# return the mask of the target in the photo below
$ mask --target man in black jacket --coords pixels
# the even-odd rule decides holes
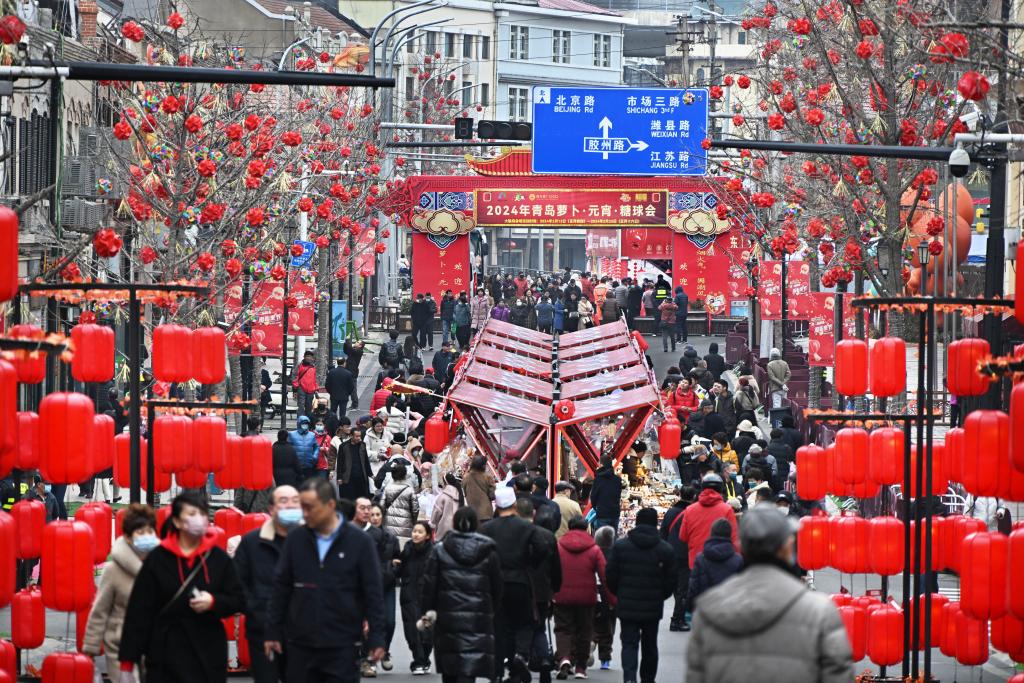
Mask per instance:
[[[346,359],[338,359],[337,366],[327,373],[325,385],[326,390],[330,397],[330,410],[340,418],[346,415],[350,400],[352,409],[356,409],[358,405],[358,394],[355,379],[353,375],[346,366]]]
[[[342,347],[346,357],[346,367],[351,373],[354,379],[358,379],[362,357],[364,352],[365,342],[361,340],[346,339]]]
[[[724,357],[719,354],[719,346],[717,342],[712,342],[709,346],[709,353],[703,357],[707,365],[707,369],[711,374],[714,380],[718,380],[726,368],[726,363]]]
[[[275,569],[289,531],[300,523],[302,518],[298,492],[293,486],[278,486],[272,493],[272,505],[267,511],[272,517],[259,528],[242,536],[234,556],[236,571],[245,595],[246,636],[248,641],[251,663],[249,668],[255,683],[277,683],[285,673],[284,657],[269,660],[264,651],[265,620],[273,584]]]
[[[443,385],[448,380],[448,368],[457,358],[456,354],[451,350],[451,343],[447,340],[443,340],[441,349],[435,353],[432,359],[432,365],[435,377],[438,382]]]
[[[696,501],[697,491],[693,486],[686,485],[681,487],[679,498],[665,513],[659,530],[660,537],[670,544],[675,552],[677,582],[674,594],[675,602],[670,624],[670,631],[689,631],[689,626],[686,620],[686,599],[690,574],[688,559],[688,544],[680,539],[680,528],[684,510]]]
[[[300,497],[305,526],[288,535],[276,570],[266,626],[264,650],[268,658],[283,653],[283,640],[287,636],[287,680],[291,683],[356,683],[359,679],[357,645],[362,641],[371,661],[378,661],[384,654],[384,610],[381,574],[375,546],[370,537],[346,521],[338,511],[333,485],[325,479],[312,479],[301,485]],[[368,635],[363,637],[363,621],[368,623]]]
[[[639,316],[642,302],[643,292],[643,288],[639,286],[636,282],[631,281],[627,294],[627,307],[626,312],[627,322],[630,329],[635,329],[635,318]]]
[[[614,544],[606,569],[607,586],[618,599],[616,614],[621,624],[620,636],[622,651],[623,683],[637,683],[638,649],[642,650],[642,662],[639,667],[639,683],[656,683],[658,659],[657,643],[659,622],[663,612],[665,600],[672,595],[677,583],[674,550],[659,537],[657,512],[652,508],[644,508],[637,512],[636,526],[627,536]]]
[[[595,530],[603,526],[610,526],[617,531],[621,509],[622,480],[615,471],[612,459],[608,456],[603,456],[600,461],[600,466],[595,472],[594,482],[590,492],[590,501],[595,513],[595,518],[593,524]]]
[[[785,433],[780,429],[771,429],[769,443],[767,449],[768,454],[774,457],[776,464],[777,471],[772,488],[778,491],[783,489],[794,462],[795,454],[786,437]]]
[[[420,330],[420,337],[416,340],[421,349],[432,351],[434,350],[434,329],[438,308],[437,302],[432,296],[431,292],[427,291],[424,296],[424,301],[427,308],[427,316]]]
[[[451,334],[451,329],[454,318],[454,312],[456,300],[451,289],[445,291],[440,302],[439,311],[441,323],[442,339],[442,346],[449,341]]]

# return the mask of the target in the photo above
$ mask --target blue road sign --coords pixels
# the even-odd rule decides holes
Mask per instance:
[[[292,256],[290,264],[291,268],[303,268],[308,266],[311,260],[315,250],[315,243],[313,242],[299,240],[295,240],[294,244],[302,245],[303,253],[298,256]]]
[[[547,174],[582,174],[700,176],[706,174],[706,151],[700,147],[708,131],[709,96],[707,89],[573,88],[534,86],[533,91],[533,141],[532,156],[533,172]]]

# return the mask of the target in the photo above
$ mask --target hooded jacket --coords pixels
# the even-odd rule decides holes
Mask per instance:
[[[439,543],[452,528],[454,514],[459,506],[459,494],[457,488],[447,483],[442,489],[435,500],[431,515],[430,523],[434,531],[434,540]]]
[[[273,475],[275,486],[290,485],[298,488],[302,478],[300,466],[294,446],[290,443],[277,441],[272,445],[272,457]]]
[[[698,495],[698,504],[690,506],[684,511],[679,533],[680,540],[688,544],[689,552],[688,562],[692,569],[698,553],[703,549],[705,543],[710,536],[711,527],[716,520],[724,517],[729,521],[732,529],[732,541],[735,547],[739,548],[736,517],[732,507],[725,502],[721,494],[711,488],[706,488]]]
[[[301,468],[310,469],[315,467],[318,459],[319,449],[316,438],[316,434],[312,430],[308,429],[304,432],[297,429],[289,432],[288,442],[293,446]],[[309,419],[305,416],[301,416],[298,421],[299,424],[309,424]]]
[[[628,533],[627,537],[618,541],[613,545],[606,568],[607,586],[618,599],[616,614],[623,621],[647,622],[660,620],[664,610],[664,601],[673,594],[677,581],[673,549],[660,536],[655,526],[639,525]]]
[[[108,659],[108,670],[112,673],[118,669],[117,662],[123,624],[133,586],[143,561],[123,535],[115,541],[111,550],[110,560],[105,564],[94,602],[90,611],[83,641],[82,652],[92,656],[98,656],[102,647]]]
[[[826,594],[809,591],[805,584],[781,568],[766,564],[756,564],[704,594],[694,615],[687,655],[686,683],[747,683],[755,671],[758,683],[778,683],[794,681],[817,681],[821,683],[848,683],[854,679],[851,650],[846,632],[837,609]]]
[[[699,357],[695,348],[688,344],[684,349],[683,353],[679,361],[679,367],[681,372],[684,376],[688,376],[690,372],[696,365]]]
[[[437,616],[434,632],[435,662],[440,673],[446,677],[491,679],[495,670],[494,614],[501,601],[503,586],[502,570],[494,541],[480,534],[452,531],[432,551],[427,560],[421,587],[421,607],[423,611],[436,610]]]
[[[570,530],[557,542],[562,574],[562,587],[554,596],[553,600],[556,604],[589,606],[596,605],[598,578],[603,586],[606,582],[605,570],[606,562],[603,554],[597,546],[594,540],[585,530]]]
[[[687,611],[692,611],[696,600],[704,592],[720,584],[741,570],[743,563],[742,558],[737,552],[730,539],[715,537],[711,537],[705,542],[703,550],[696,558],[690,576],[687,595]]]
[[[612,467],[599,467],[596,471],[593,485],[590,494],[590,502],[598,518],[605,519],[619,519],[621,512],[621,503],[622,481]]]

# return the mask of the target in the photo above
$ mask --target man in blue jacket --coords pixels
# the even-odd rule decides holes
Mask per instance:
[[[310,420],[308,416],[303,415],[298,418],[297,429],[289,432],[288,441],[293,447],[296,453],[303,481],[316,476],[316,466],[318,458],[318,446],[315,434],[310,431]]]
[[[305,525],[288,534],[276,570],[266,626],[265,655],[270,658],[283,652],[282,642],[287,639],[287,682],[292,683],[356,683],[360,680],[358,646],[361,641],[370,661],[378,661],[384,654],[384,605],[381,573],[375,548],[370,536],[347,522],[339,511],[333,487],[326,479],[306,480],[301,488],[300,499]],[[368,625],[367,636],[362,635],[364,620]]]

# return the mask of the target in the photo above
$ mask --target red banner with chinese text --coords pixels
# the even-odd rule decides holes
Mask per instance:
[[[224,294],[223,303],[223,308],[225,321],[229,325],[233,324],[235,320],[241,311],[243,304],[243,284],[241,279],[236,278],[227,284]]]
[[[440,248],[425,234],[415,231],[412,236],[412,259],[413,289],[415,294],[431,292],[436,300],[440,300],[445,290],[451,289],[456,296],[463,290],[469,291],[471,285],[469,261],[469,237],[464,235],[457,237],[444,248]]]
[[[758,284],[758,303],[760,307],[760,317],[764,320],[781,320],[782,294],[782,261],[763,261],[760,265]]]
[[[682,234],[673,232],[673,286],[682,285],[691,303],[700,300],[710,307],[714,314],[728,314],[732,300],[747,300],[748,279],[743,267],[739,266],[745,262],[750,250],[742,238],[728,233],[721,234],[702,249]]]
[[[809,337],[808,362],[810,366],[833,366],[834,360],[835,338],[834,340],[835,294],[826,292],[814,292],[809,295],[811,310],[809,317]]]
[[[589,256],[595,259],[600,258],[619,259],[619,237],[620,230],[616,229],[598,229],[586,229],[586,251]]]
[[[353,265],[356,274],[365,277],[375,274],[376,266],[376,254],[375,250],[376,234],[375,230],[367,227],[363,229],[357,237],[355,241]]]
[[[297,272],[293,271],[290,276],[288,296],[295,298],[295,306],[289,308],[288,315],[289,334],[295,336],[315,336],[315,315],[317,300],[315,284],[315,273],[310,273],[309,282],[304,282]]]
[[[534,225],[563,227],[570,226],[667,226],[668,210],[668,191],[599,189],[592,190],[540,189],[514,190],[493,189],[476,191],[476,224],[481,227],[530,226]]]
[[[672,257],[672,231],[663,229],[627,228],[619,231],[621,242],[620,250],[623,258],[651,260],[652,259],[668,259]]]
[[[283,350],[283,331],[284,283],[268,279],[252,285],[252,307],[254,318],[251,335],[251,351],[253,356],[280,356]]]
[[[788,319],[795,320],[807,320],[811,314],[810,287],[810,264],[805,261],[790,261],[787,265],[787,275],[786,279],[787,311]]]

